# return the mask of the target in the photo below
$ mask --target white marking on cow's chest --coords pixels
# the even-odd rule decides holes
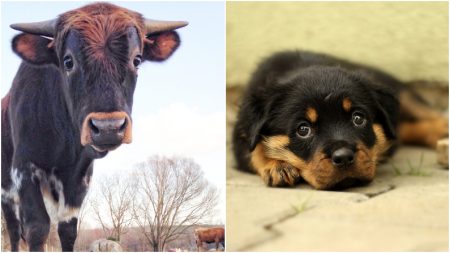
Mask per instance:
[[[71,207],[67,206],[65,201],[64,190],[62,182],[53,174],[47,175],[43,170],[39,169],[34,171],[32,175],[39,179],[40,183],[43,200],[48,214],[50,218],[52,223],[67,222],[74,218],[78,217],[79,208]],[[54,198],[57,197],[57,199]]]
[[[23,176],[19,171],[17,168],[12,168],[10,174],[11,174],[11,178],[13,183],[13,188],[16,188],[17,190],[18,191],[21,187]]]
[[[1,189],[1,201],[6,204],[11,206],[14,211],[16,217],[18,220],[20,216],[19,209],[19,191],[22,185],[23,174],[21,174],[19,170],[16,168],[11,168],[10,173],[10,175],[12,183],[11,187],[8,189]]]

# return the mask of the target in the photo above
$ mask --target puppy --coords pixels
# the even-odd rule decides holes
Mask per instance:
[[[316,189],[329,189],[347,187],[357,184],[366,184],[374,179],[378,162],[392,154],[398,142],[433,147],[440,138],[448,135],[448,120],[429,108],[421,99],[396,78],[379,70],[321,54],[299,51],[290,51],[275,54],[262,62],[253,75],[243,98],[233,134],[233,147],[238,169],[258,173],[268,186],[293,186],[303,179]]]

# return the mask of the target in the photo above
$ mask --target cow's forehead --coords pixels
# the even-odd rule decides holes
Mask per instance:
[[[127,33],[130,27],[135,27],[139,37],[142,43],[145,36],[144,24],[142,15],[133,11],[110,4],[106,3],[96,3],[74,10],[65,13],[60,16],[58,24],[58,32],[56,36],[56,43],[62,46],[64,39],[71,30],[75,30],[82,36],[84,41],[89,44],[94,46],[103,45],[110,39],[115,39],[110,36],[121,36]]]
[[[93,36],[92,32],[88,32],[74,28],[70,29],[67,35],[64,40],[64,46],[63,50],[69,48],[72,50],[80,51],[87,54],[86,56],[93,56],[97,53],[103,51],[110,51],[116,48],[117,50],[117,45],[122,44],[119,51],[110,53],[126,54],[128,50],[125,49],[130,49],[134,50],[137,46],[138,50],[141,47],[142,41],[140,36],[135,27],[127,27],[124,31],[120,30],[110,33],[102,32],[100,29],[96,30],[98,32],[97,36]]]

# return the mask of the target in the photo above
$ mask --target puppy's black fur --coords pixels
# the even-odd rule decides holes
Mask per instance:
[[[260,174],[267,183],[275,186],[292,185],[282,180],[290,176],[285,173],[285,167],[296,167],[288,161],[279,161],[270,156],[270,152],[265,149],[263,161],[274,160],[277,165],[270,169],[256,168],[252,161],[252,153],[259,143],[264,143],[272,136],[287,136],[289,141],[283,148],[292,153],[301,161],[320,183],[313,183],[306,179],[303,172],[304,168],[295,168],[299,171],[293,175],[296,183],[301,176],[317,188],[330,188],[347,178],[359,179],[351,173],[346,176],[341,176],[336,180],[323,180],[320,170],[324,170],[324,166],[313,162],[318,153],[322,154],[321,159],[332,160],[328,170],[337,170],[329,177],[335,177],[343,171],[359,170],[354,166],[361,166],[356,162],[338,170],[332,156],[337,150],[345,148],[355,153],[359,152],[360,146],[369,151],[376,145],[379,137],[375,132],[374,126],[379,125],[382,129],[382,135],[386,143],[395,143],[399,115],[399,106],[398,95],[404,88],[401,82],[392,76],[370,67],[353,63],[322,54],[300,51],[289,51],[275,54],[262,62],[253,75],[243,99],[233,135],[233,147],[238,169]],[[318,118],[313,122],[305,116],[309,110],[313,110]],[[281,178],[278,183],[273,183],[274,171],[278,171]],[[347,110],[342,105],[345,99],[350,101],[351,108]],[[368,158],[377,160],[381,154]],[[309,132],[308,136],[301,136]],[[355,160],[359,157],[355,154]]]

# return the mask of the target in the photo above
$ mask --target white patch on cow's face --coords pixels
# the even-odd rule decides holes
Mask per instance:
[[[67,222],[74,218],[78,218],[79,208],[72,207],[66,206],[64,192],[63,184],[56,176],[52,174],[48,175],[41,169],[36,167],[32,174],[40,181],[41,191],[45,207],[50,218],[52,223],[56,224],[59,222]],[[52,195],[52,189],[58,197],[58,201],[56,201]]]

